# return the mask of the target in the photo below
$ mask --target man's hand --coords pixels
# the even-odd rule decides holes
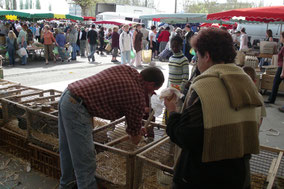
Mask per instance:
[[[138,136],[130,136],[130,141],[131,139],[132,143],[136,145],[139,144],[139,143],[142,138],[142,136],[140,135],[136,135]]]
[[[151,109],[148,107],[145,108],[145,113],[150,113]]]
[[[169,113],[174,112],[176,112],[177,107],[176,106],[176,98],[177,98],[175,94],[174,93],[171,97],[167,98],[164,99],[164,103]]]

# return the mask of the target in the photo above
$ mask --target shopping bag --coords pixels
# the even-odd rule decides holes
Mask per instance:
[[[150,63],[152,58],[152,50],[142,50],[142,61],[145,63]]]
[[[23,48],[20,48],[17,52],[17,53],[20,57],[27,56],[27,52],[25,48],[21,47]]]
[[[107,44],[105,50],[109,52],[113,49],[112,48],[110,44]]]
[[[58,55],[59,54],[58,49],[58,47],[54,47],[53,53],[56,55]]]
[[[9,55],[8,52],[6,52],[5,57],[7,59],[9,59]]]
[[[131,59],[134,59],[135,58],[135,54],[133,50],[131,50],[130,55]]]

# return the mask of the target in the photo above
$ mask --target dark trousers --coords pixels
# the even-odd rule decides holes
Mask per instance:
[[[15,63],[15,48],[8,48],[8,52],[10,65],[14,65]]]
[[[280,77],[282,71],[282,67],[278,67],[277,72],[276,72],[273,84],[272,93],[270,95],[268,100],[273,103],[275,102],[279,87],[280,84],[283,79],[281,78]]]

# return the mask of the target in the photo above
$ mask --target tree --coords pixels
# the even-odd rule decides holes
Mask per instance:
[[[13,0],[12,2],[13,6],[12,5],[13,9],[13,10],[17,10],[17,0]]]
[[[40,0],[36,0],[36,6],[35,4],[36,8],[37,9],[41,9],[41,7]]]
[[[30,0],[29,5],[30,7],[28,8],[32,9],[33,7],[33,2],[34,1]]]
[[[81,15],[83,16],[87,16],[87,14],[88,8],[93,6],[99,1],[95,0],[73,0],[75,4],[79,5],[80,6],[82,11],[81,10]]]
[[[29,0],[26,0],[25,3],[25,9],[29,9]]]
[[[49,4],[49,11],[52,11],[52,7],[50,3]]]
[[[20,0],[20,10],[23,10],[24,9],[24,5],[23,0]]]
[[[239,0],[227,0],[227,2],[225,3],[218,3],[217,0],[211,0],[213,1],[207,0],[196,0],[198,1],[190,0],[185,0],[184,3],[184,10],[185,12],[194,13],[212,13],[219,12],[227,10],[242,8],[247,8],[260,6],[258,4],[254,3],[242,2],[237,1]]]

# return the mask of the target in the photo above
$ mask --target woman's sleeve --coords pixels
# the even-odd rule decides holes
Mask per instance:
[[[166,131],[172,142],[173,142],[183,149],[186,149],[190,151],[197,151],[201,149],[196,148],[203,144],[203,120],[201,103],[199,99],[197,99],[197,100],[194,104],[189,107],[182,113],[171,113],[168,122]]]

